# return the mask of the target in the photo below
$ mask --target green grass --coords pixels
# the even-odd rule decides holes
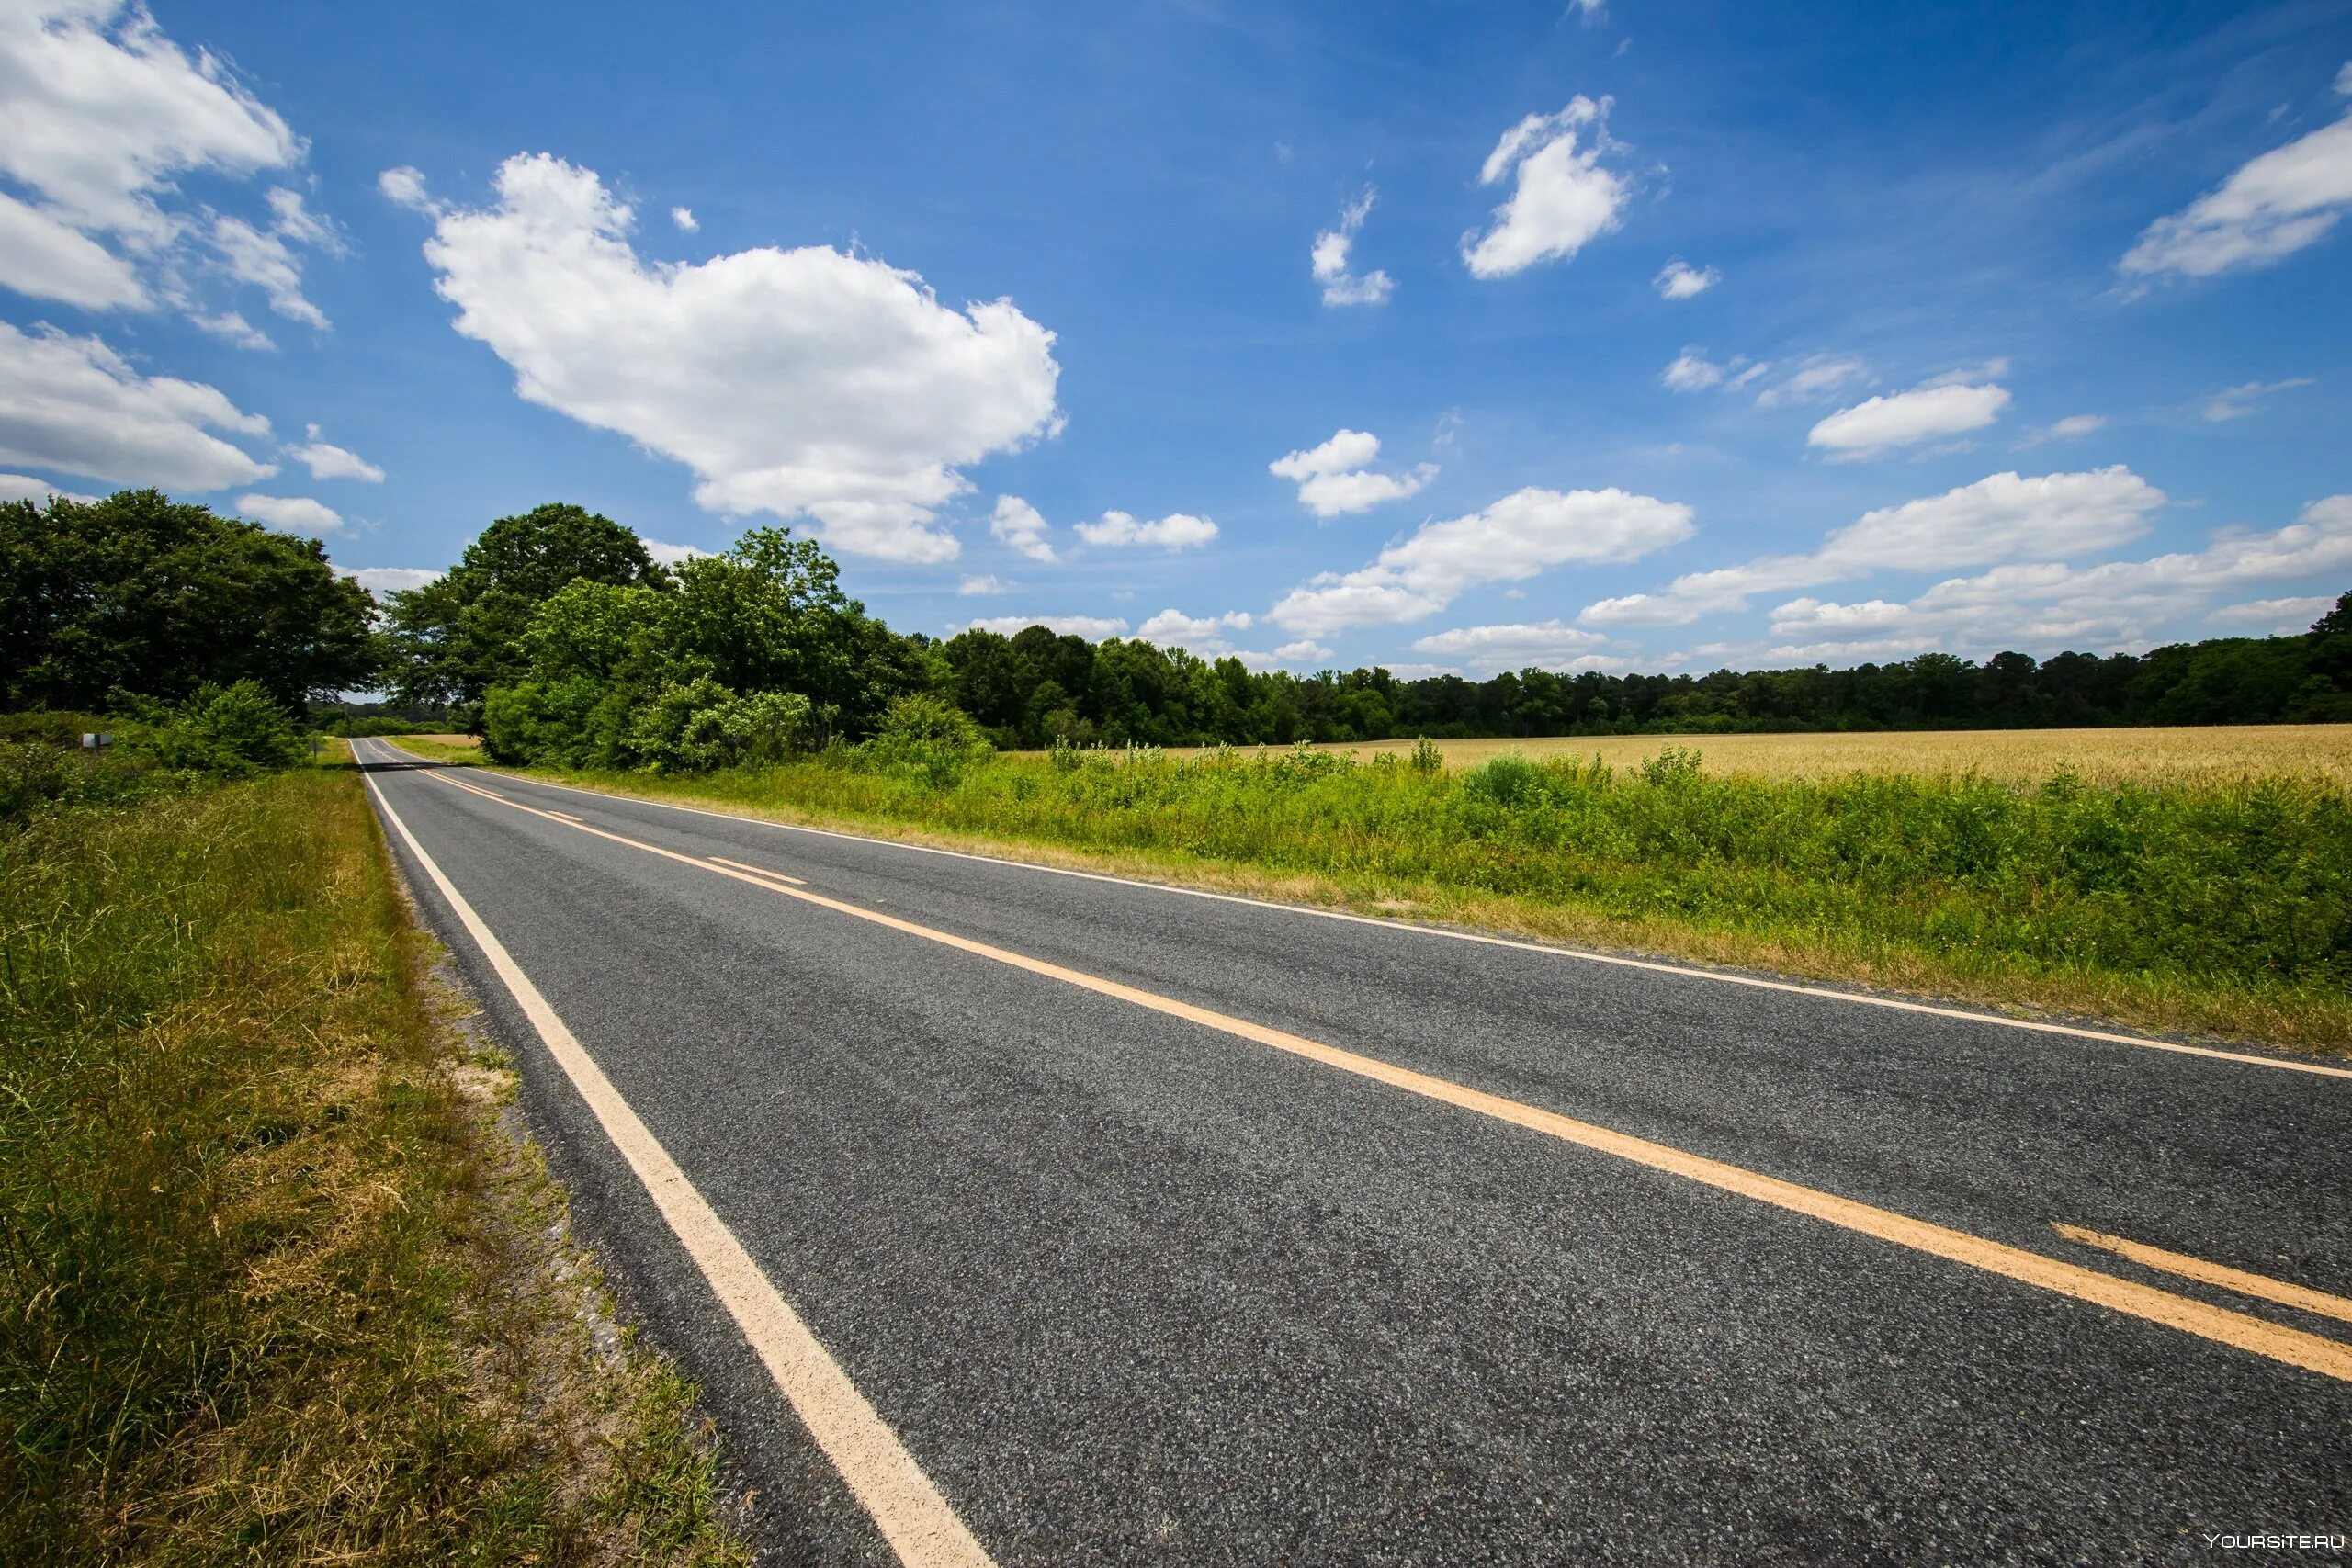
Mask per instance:
[[[598,1298],[568,1271],[560,1199],[526,1150],[501,1133],[488,1067],[456,1068],[451,1029],[353,772],[308,768],[256,781],[101,805],[44,806],[0,831],[0,1561],[17,1563],[740,1562],[744,1555],[715,1521],[710,1447],[688,1430],[691,1390],[654,1357],[600,1352],[582,1316]]]
[[[1860,773],[1806,779],[1714,774],[1673,750],[1627,769],[1567,756],[1497,758],[1466,772],[1423,771],[1393,755],[1360,764],[1333,753],[1100,752],[995,760],[945,784],[824,760],[693,778],[580,774],[576,782],[1038,853],[1067,851],[1148,874],[2051,1011],[2334,1051],[2352,1041],[2352,795],[2322,776],[2265,775],[2162,784],[2088,784],[2062,771],[2036,784],[1944,773]]]

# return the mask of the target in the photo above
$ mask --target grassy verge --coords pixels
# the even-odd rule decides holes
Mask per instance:
[[[561,774],[582,784],[715,803],[734,809],[1289,898],[2130,1024],[2338,1052],[2352,1043],[2352,795],[2325,777],[2278,775],[2158,784],[2088,784],[2063,770],[2032,785],[1965,774],[1869,773],[1796,780],[1710,773],[1673,750],[1626,770],[1569,757],[1502,757],[1464,772],[1417,770],[1402,758],[1137,752],[1000,759],[965,770],[875,771],[825,759],[691,778]],[[454,761],[464,748],[416,748]]]
[[[527,1149],[501,1129],[503,1072],[461,1044],[423,936],[408,921],[355,773],[310,768],[250,783],[39,813],[0,833],[0,1562],[735,1562],[745,1556],[716,1519],[710,1445],[689,1430],[690,1392],[672,1370],[600,1328],[601,1295],[563,1235],[561,1201]]]

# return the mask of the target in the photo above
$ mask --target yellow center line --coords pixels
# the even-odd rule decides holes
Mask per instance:
[[[798,886],[808,886],[805,879],[719,856],[714,855],[707,858],[714,863],[753,874]]]
[[[1915,1250],[2346,1382],[2352,1382],[2352,1346],[2221,1307],[1578,1120],[1263,1025],[752,874],[583,824],[566,824],[599,838],[770,890],[783,896],[1214,1030],[1425,1098]],[[513,809],[548,818],[540,808],[492,795]]]
[[[2059,1222],[2052,1222],[2052,1229],[2060,1235],[2083,1245],[2110,1251],[2143,1265],[2247,1295],[2352,1323],[2352,1300],[2341,1296]]]

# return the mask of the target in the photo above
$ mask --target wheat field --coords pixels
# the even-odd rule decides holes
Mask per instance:
[[[2216,781],[2261,774],[2315,776],[2352,788],[2352,725],[2284,725],[2239,727],[1617,737],[1439,741],[1449,768],[1463,769],[1501,753],[1597,755],[1616,767],[1635,763],[1672,745],[1700,750],[1705,771],[1784,778],[1863,772],[1958,773],[1973,770],[1984,777],[2023,781],[2043,780],[2063,762],[2088,782],[2156,784]],[[1333,746],[1363,756],[1411,750],[1411,739]]]

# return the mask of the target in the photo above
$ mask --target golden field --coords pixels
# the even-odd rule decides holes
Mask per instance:
[[[2064,762],[2088,782],[2159,784],[2210,782],[2259,773],[2318,776],[2352,788],[2352,725],[2284,725],[2238,727],[1668,736],[1452,740],[1438,742],[1450,768],[1468,768],[1501,753],[1597,755],[1616,767],[1634,764],[1671,745],[1698,750],[1707,772],[1783,778],[1868,772],[1977,774],[2005,780],[2039,781]],[[1412,750],[1412,739],[1334,746],[1363,756]]]

